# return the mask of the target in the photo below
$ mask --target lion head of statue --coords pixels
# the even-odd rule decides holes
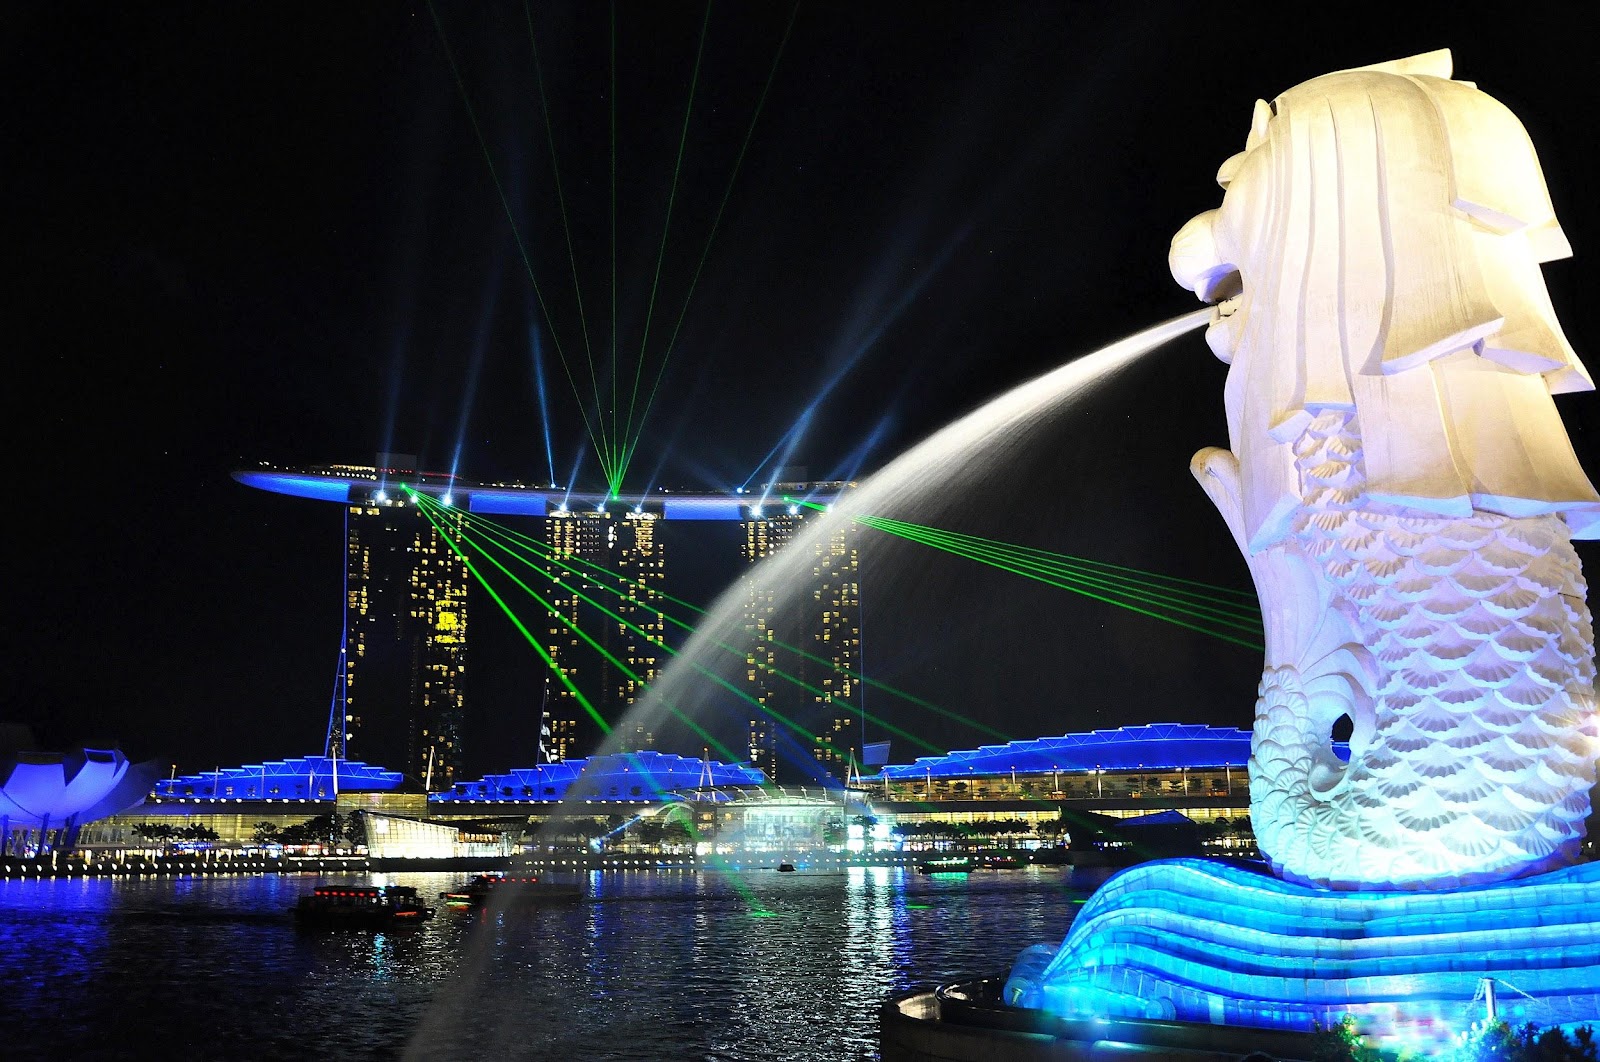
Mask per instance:
[[[1222,205],[1190,220],[1173,239],[1169,264],[1176,281],[1215,306],[1207,344],[1230,368],[1225,398],[1232,450],[1243,468],[1245,523],[1252,549],[1284,535],[1301,495],[1289,448],[1313,420],[1331,410],[1359,413],[1369,491],[1380,499],[1426,512],[1460,515],[1476,507],[1516,514],[1589,509],[1599,500],[1576,462],[1549,395],[1594,387],[1563,334],[1543,282],[1540,263],[1570,255],[1528,134],[1512,112],[1471,83],[1453,80],[1448,50],[1397,61],[1324,75],[1256,104],[1244,150],[1225,161],[1216,176],[1224,191]],[[1519,454],[1485,424],[1532,436],[1535,445]]]

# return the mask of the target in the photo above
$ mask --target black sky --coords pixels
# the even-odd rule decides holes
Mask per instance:
[[[422,456],[475,479],[549,476],[532,372],[529,321],[577,358],[582,342],[523,6],[441,3],[436,10],[550,310],[542,315],[427,5],[366,5],[9,5],[0,16],[9,364],[3,406],[15,519],[7,559],[0,716],[31,725],[46,745],[105,740],[194,769],[314,750],[320,743],[337,648],[340,550],[338,508],[247,491],[227,475],[246,464],[360,462],[386,446]],[[1581,5],[1328,5],[807,3],[802,6],[666,371],[629,482],[717,489],[741,482],[828,380],[837,377],[791,463],[834,471],[882,423],[867,470],[979,401],[1077,354],[1194,305],[1165,272],[1166,241],[1186,218],[1217,203],[1216,165],[1242,146],[1252,103],[1324,71],[1450,46],[1458,73],[1507,103],[1530,129],[1576,257],[1545,269],[1558,311],[1579,354],[1594,354],[1600,233],[1588,169],[1597,103],[1587,13]],[[869,669],[1019,736],[1165,718],[1247,725],[1258,659],[1085,602],[978,578],[959,565],[931,561],[912,578],[889,578],[869,614]],[[1195,448],[1224,441],[1220,366],[1195,335],[1155,355],[1065,420],[1030,463],[953,508],[952,522],[1072,553],[1243,586],[1243,567],[1185,466]],[[640,343],[704,6],[624,2],[617,7],[618,339],[625,352]],[[652,373],[684,299],[792,7],[723,2],[711,10],[645,367]],[[608,6],[573,2],[530,9],[593,346],[605,351],[610,327]],[[470,770],[524,762],[538,666],[485,607],[476,616]],[[673,528],[677,589],[706,598],[735,566],[728,532]],[[565,478],[585,441],[574,396],[553,361],[547,366],[557,478]],[[1560,401],[1577,450],[1592,474],[1600,473],[1600,400],[1585,394]],[[889,615],[922,617],[926,626],[874,641]],[[927,722],[930,737],[959,746],[979,739]]]

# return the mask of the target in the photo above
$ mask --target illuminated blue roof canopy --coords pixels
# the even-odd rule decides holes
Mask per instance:
[[[884,767],[881,777],[891,780],[1025,772],[1150,768],[1155,769],[1245,767],[1249,759],[1251,734],[1248,730],[1170,723],[1145,725],[1018,741],[918,759],[913,764]]]
[[[397,789],[404,781],[401,773],[355,761],[334,760],[324,756],[309,756],[224,769],[157,781],[153,796],[174,798],[183,797],[224,799],[332,799],[339,791],[387,791]],[[338,776],[336,788],[334,782],[335,761]]]
[[[730,764],[650,751],[568,760],[484,777],[478,781],[457,783],[454,788],[429,798],[436,801],[559,801],[569,796],[597,800],[636,801],[656,800],[673,791],[707,785],[714,786],[763,785],[768,780],[761,770],[738,764]]]

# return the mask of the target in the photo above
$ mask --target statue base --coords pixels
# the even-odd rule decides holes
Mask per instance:
[[[1004,988],[1004,1002],[1068,1017],[1159,1019],[1290,1030],[1335,1025],[1349,1014],[1364,1034],[1420,1042],[1444,1042],[1467,1030],[1491,1011],[1512,1025],[1600,1022],[1600,863],[1584,864],[1509,882],[1430,892],[1333,892],[1288,883],[1272,876],[1265,866],[1181,858],[1142,864],[1112,877],[1085,905],[1059,949],[1040,944],[1021,953]]]

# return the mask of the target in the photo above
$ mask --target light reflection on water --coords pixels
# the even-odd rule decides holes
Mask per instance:
[[[181,1051],[192,1057],[496,1057],[536,1059],[844,1059],[872,1057],[878,1004],[892,992],[926,983],[1002,972],[1026,945],[1062,939],[1075,905],[1104,875],[1048,869],[926,877],[902,869],[856,868],[838,872],[747,872],[736,890],[725,875],[710,873],[592,874],[588,902],[520,911],[441,912],[431,923],[402,933],[296,933],[285,910],[316,882],[308,877],[0,882],[0,1028],[7,1029],[2,1055],[134,1059]],[[454,874],[391,874],[383,880],[413,885],[428,897],[461,880]]]

